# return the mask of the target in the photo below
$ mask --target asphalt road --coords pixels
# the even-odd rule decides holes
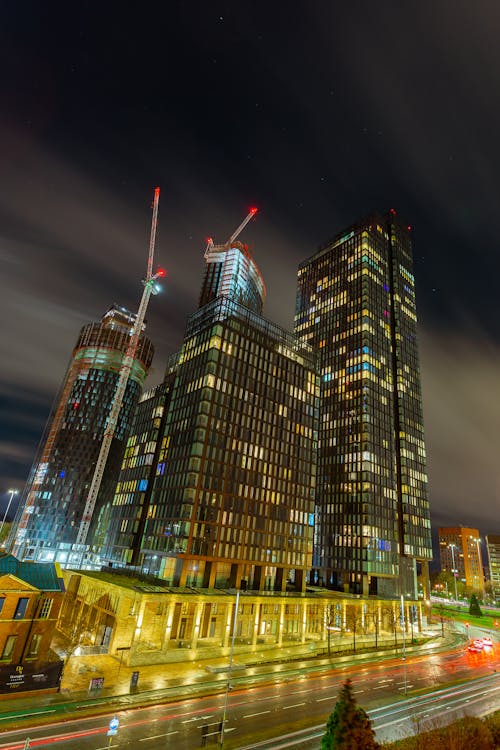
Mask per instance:
[[[417,731],[434,722],[434,717],[448,715],[451,720],[466,709],[468,713],[485,713],[499,705],[500,674],[494,671],[500,661],[500,644],[491,652],[472,655],[464,649],[454,652],[415,657],[407,660],[393,659],[374,664],[336,668],[314,675],[294,676],[285,681],[280,673],[275,684],[258,685],[229,692],[223,748],[273,748],[288,747],[317,748],[327,718],[333,709],[341,683],[349,676],[358,702],[369,712],[380,740],[395,738]],[[117,714],[120,724],[116,736],[107,737],[107,729],[114,714],[55,723],[49,726],[1,733],[0,750],[22,750],[26,737],[30,736],[32,748],[49,745],[62,750],[107,750],[111,748],[142,750],[192,750],[199,747],[216,748],[226,698],[223,691],[220,695],[191,699],[145,708],[131,708]],[[417,690],[435,690],[450,681],[457,684],[452,688],[424,697],[415,695]],[[274,738],[269,742],[262,742],[266,738]],[[300,735],[293,734],[305,729]]]

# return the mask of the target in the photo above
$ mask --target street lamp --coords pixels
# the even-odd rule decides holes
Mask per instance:
[[[451,550],[452,556],[452,563],[453,567],[452,570],[454,579],[455,601],[458,602],[457,588],[456,573],[455,564],[454,549],[457,549],[457,546],[454,544],[450,544],[448,545]]]
[[[406,622],[405,613],[404,596],[405,595],[401,594],[401,611],[400,618],[402,629],[402,654],[404,677],[404,695],[407,696],[407,678],[406,655],[406,645],[405,634]]]
[[[236,597],[233,621],[233,629],[231,642],[230,657],[227,681],[226,686],[225,700],[224,704],[223,717],[220,723],[219,748],[222,748],[224,743],[224,738],[229,692],[231,688],[231,681],[233,665],[233,660],[235,640],[236,633],[239,604],[240,590],[238,589],[236,593]]]
[[[0,535],[1,533],[4,525],[14,496],[18,494],[18,490],[16,489],[10,489],[9,488],[8,493],[10,493],[10,497],[8,502],[7,507],[0,525]]]

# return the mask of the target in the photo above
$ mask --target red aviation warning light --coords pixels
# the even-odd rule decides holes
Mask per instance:
[[[257,213],[258,212],[258,208],[256,207],[250,207],[249,212],[249,213],[253,215]]]
[[[161,268],[159,268],[155,275],[157,277],[165,277],[167,272],[166,271],[165,269]]]

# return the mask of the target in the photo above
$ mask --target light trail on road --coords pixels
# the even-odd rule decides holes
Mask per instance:
[[[306,747],[317,727],[284,740],[291,722],[298,721],[317,723],[323,733],[326,719],[335,704],[341,683],[349,676],[353,680],[363,705],[378,724],[381,731],[389,731],[401,721],[401,712],[407,711],[410,700],[417,721],[427,720],[433,710],[431,705],[419,704],[417,698],[398,700],[392,709],[395,715],[384,713],[403,689],[401,661],[390,659],[361,669],[354,666],[334,667],[305,675],[294,674],[290,679],[281,673],[275,676],[278,682],[236,689],[231,693],[228,709],[228,721],[225,730],[241,738],[242,748],[255,730],[255,719],[260,716],[267,717],[263,723],[276,737],[266,747],[278,749],[277,741],[291,743],[278,747]],[[96,737],[105,739],[110,718],[116,713],[120,719],[119,734],[111,747],[129,747],[138,742],[146,748],[174,748],[178,750],[190,750],[200,744],[201,732],[208,721],[216,727],[222,714],[223,698],[221,694],[141,708],[132,708],[122,711],[113,710],[110,714],[55,723],[49,726],[3,732],[0,750],[23,750],[25,737],[30,735],[33,748],[51,744],[64,750],[96,750]],[[458,652],[413,657],[407,661],[409,686],[415,683],[431,689],[446,679],[470,678],[471,668],[487,671],[491,664],[484,659],[475,665],[462,650]],[[479,683],[475,679],[470,697],[460,690],[471,705],[487,698],[472,694]],[[443,693],[443,698],[452,711],[458,687],[448,693]],[[259,747],[255,743],[247,747]]]

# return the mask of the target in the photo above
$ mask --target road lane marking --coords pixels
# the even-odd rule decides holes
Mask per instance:
[[[295,704],[287,706],[282,707],[282,711],[283,710],[296,707],[304,706],[305,704],[305,702],[297,704]]]
[[[177,729],[176,731],[172,731],[167,733],[157,735],[143,738],[139,738],[139,741],[146,741],[156,739],[163,737],[166,737],[173,734],[177,734],[178,733]]]
[[[266,711],[264,711],[248,715],[244,715],[243,718],[250,718],[261,715],[270,713],[272,711],[268,710]]]
[[[325,697],[321,698],[315,700],[318,702],[330,700],[337,700],[338,696],[339,695],[336,695],[334,696]]]
[[[102,701],[98,702],[94,702],[87,704],[82,704],[75,706],[78,708],[87,708],[96,706],[100,705],[104,705],[107,704],[107,701]]]
[[[193,718],[182,721],[183,725],[185,723],[190,723],[194,721],[198,721],[201,719],[198,717],[193,717]]]
[[[34,716],[39,716],[44,714],[53,713],[58,709],[51,709],[49,710],[40,711],[28,713],[15,714],[15,715],[10,714],[4,717],[0,717],[1,721],[14,718]]]

